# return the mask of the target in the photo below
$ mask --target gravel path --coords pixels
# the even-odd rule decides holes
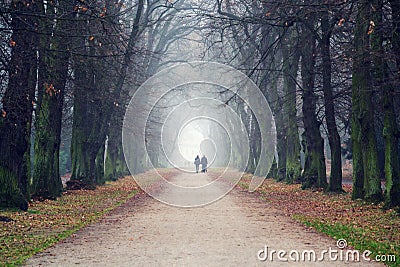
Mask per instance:
[[[326,253],[324,262],[301,261],[297,262],[290,259],[288,254],[284,256],[289,262],[279,261],[276,253],[265,261],[258,260],[258,255],[263,258],[265,253],[258,253],[267,246],[269,254],[274,250],[284,250],[288,253],[293,250],[297,250],[300,254],[306,250],[315,250],[318,259],[322,250],[331,248],[337,250],[335,241],[295,222],[259,199],[255,195],[235,189],[219,201],[199,208],[179,208],[166,205],[147,196],[132,199],[106,216],[100,221],[79,231],[73,236],[37,255],[26,262],[26,266],[187,266],[376,266],[382,266],[375,263],[363,261],[359,262],[331,261]],[[211,179],[205,174],[182,174],[174,178],[173,182],[177,184],[204,185]],[[220,190],[221,184],[215,183],[215,190]],[[343,259],[347,258],[345,249]],[[290,255],[295,258],[294,252]]]

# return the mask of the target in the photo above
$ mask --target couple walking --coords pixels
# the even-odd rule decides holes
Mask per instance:
[[[202,169],[201,172],[207,172],[207,166],[208,162],[206,157],[204,154],[200,161],[200,157],[197,155],[195,159],[194,163],[196,167],[196,172],[197,174],[199,170],[199,166],[200,164],[202,165]]]

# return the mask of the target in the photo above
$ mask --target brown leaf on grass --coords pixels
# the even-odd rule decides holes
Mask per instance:
[[[128,176],[113,182],[107,182],[104,186],[100,186],[93,190],[81,190],[64,192],[61,198],[54,200],[34,201],[30,203],[30,209],[26,212],[20,212],[11,210],[2,211],[0,216],[11,218],[9,222],[0,222],[0,252],[0,265],[5,265],[17,262],[23,257],[31,255],[40,248],[49,246],[52,242],[56,242],[61,234],[82,227],[99,219],[105,212],[122,203],[140,191],[137,185],[132,177]]]
[[[321,191],[302,190],[300,184],[296,184],[290,185],[277,182],[271,179],[267,179],[257,191],[267,202],[289,216],[297,218],[299,216],[307,221],[312,221],[334,226],[339,225],[347,226],[353,228],[352,239],[360,240],[360,234],[365,238],[378,242],[382,242],[384,247],[389,243],[400,249],[400,222],[394,210],[383,210],[381,205],[376,205],[366,204],[360,201],[354,201],[351,199],[352,185],[342,185],[347,194],[334,194]],[[250,183],[252,175],[245,175],[240,185],[245,186]]]

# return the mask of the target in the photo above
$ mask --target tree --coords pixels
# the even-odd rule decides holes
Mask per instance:
[[[130,62],[132,56],[134,52],[134,46],[141,32],[141,16],[143,15],[144,1],[139,1],[136,10],[136,15],[127,44],[122,57],[122,64],[114,64],[116,71],[111,77],[116,77],[114,81],[106,74],[106,70],[109,69],[109,62],[95,60],[95,56],[103,56],[114,52],[107,50],[110,48],[98,44],[93,35],[90,35],[89,40],[81,37],[76,41],[79,46],[81,51],[74,59],[74,71],[75,77],[74,98],[74,119],[71,150],[72,160],[72,179],[80,181],[87,185],[92,186],[104,182],[104,175],[103,170],[105,142],[110,120],[113,116],[114,110],[113,106],[118,105],[118,100],[120,96]],[[80,30],[85,31],[85,19],[77,22]],[[97,24],[102,22],[92,22],[94,29],[96,29]],[[102,34],[107,35],[108,31],[104,30]],[[85,13],[80,15],[89,19]],[[81,36],[85,36],[84,31]]]
[[[384,95],[383,108],[384,106],[384,123],[383,134],[385,141],[385,170],[386,186],[384,199],[385,201],[385,208],[389,208],[397,206],[400,206],[400,167],[398,151],[399,144],[398,142],[399,132],[396,120],[396,115],[393,96],[395,95],[394,87],[399,85],[399,77],[400,59],[399,55],[400,51],[400,30],[399,26],[400,22],[400,1],[390,1],[391,5],[394,28],[393,35],[391,36],[393,44],[393,54],[395,58],[397,66],[397,77],[390,77],[388,73],[388,64],[385,62],[381,62],[382,70],[382,79]],[[383,57],[378,57],[378,60],[383,61],[387,56]],[[394,82],[387,82],[390,80],[394,80]]]
[[[35,46],[37,37],[35,27],[36,23],[37,5],[35,1],[27,1],[13,1],[10,5],[11,19],[12,17],[11,28],[13,31],[10,41],[11,50],[11,58],[9,64],[9,77],[7,89],[2,100],[3,104],[2,116],[0,119],[0,146],[3,150],[0,154],[0,206],[18,206],[25,211],[28,207],[27,200],[30,199],[29,185],[30,179],[30,138],[34,97],[36,81],[36,50]]]
[[[374,203],[378,202],[382,200],[381,178],[379,169],[376,140],[376,136],[374,126],[374,117],[372,101],[372,85],[369,81],[373,78],[371,71],[371,58],[370,51],[371,39],[375,33],[373,31],[373,26],[372,11],[375,7],[371,6],[370,1],[358,1],[358,6],[354,40],[355,46],[355,51],[353,67],[352,118],[353,163],[353,180],[354,184],[353,195],[353,199],[361,198]]]
[[[315,75],[314,66],[315,68],[316,42],[316,38],[313,32],[308,27],[313,28],[314,26],[314,20],[313,16],[310,16],[307,27],[303,27],[301,39],[301,63],[302,93],[303,105],[302,105],[304,129],[303,140],[303,148],[305,155],[302,189],[315,187],[327,189],[326,172],[324,149],[324,141],[321,136],[320,129],[319,130],[320,124],[317,119],[316,108],[316,97],[314,93]]]
[[[66,32],[71,24],[73,8],[69,1],[63,0],[59,0],[56,8],[54,4],[46,3],[40,3],[42,17],[40,18],[41,32],[45,33],[40,36],[39,61],[38,102],[36,110],[36,121],[35,126],[36,130],[34,150],[34,173],[33,171],[34,191],[34,195],[44,198],[52,198],[60,196],[62,189],[59,167],[59,156],[61,140],[62,114],[64,99],[64,93],[67,80],[69,65],[69,43]]]
[[[323,10],[321,17],[321,26],[322,36],[320,42],[320,46],[322,61],[322,69],[323,87],[325,110],[327,129],[328,139],[331,152],[331,166],[330,181],[328,189],[329,191],[342,192],[342,167],[341,146],[340,137],[337,128],[333,95],[332,90],[332,66],[330,45],[333,23],[329,18],[329,14],[328,10]]]
[[[296,98],[297,94],[296,92],[297,88],[296,79],[298,70],[300,55],[296,40],[297,37],[294,29],[289,28],[288,31],[281,41],[281,46],[283,58],[283,66],[282,70],[283,74],[283,88],[285,95],[284,108],[285,124],[287,128],[286,145],[286,173],[285,182],[292,183],[300,181],[301,176],[300,147],[299,135],[297,121],[297,107]]]

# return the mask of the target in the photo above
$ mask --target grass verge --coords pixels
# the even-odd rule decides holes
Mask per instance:
[[[370,250],[372,253],[370,258],[375,260],[378,255],[387,266],[400,266],[400,217],[395,210],[383,210],[381,204],[368,204],[361,201],[353,201],[351,198],[351,185],[344,186],[346,193],[342,194],[337,194],[327,193],[320,190],[302,190],[300,184],[290,184],[280,183],[270,179],[266,179],[262,186],[256,189],[261,198],[280,210],[286,215],[335,239],[345,239],[350,247],[360,251]],[[252,176],[246,173],[238,185],[247,190]]]
[[[114,182],[108,182],[104,185],[98,187],[94,190],[86,190],[68,191],[63,193],[62,197],[56,200],[35,201],[31,203],[28,211],[26,212],[10,209],[6,209],[0,210],[0,215],[12,219],[8,222],[0,222],[0,266],[14,266],[23,264],[26,259],[63,239],[64,239],[83,227],[96,221],[103,215],[109,211],[119,206],[139,192],[139,189],[134,180],[129,176],[120,179]]]

